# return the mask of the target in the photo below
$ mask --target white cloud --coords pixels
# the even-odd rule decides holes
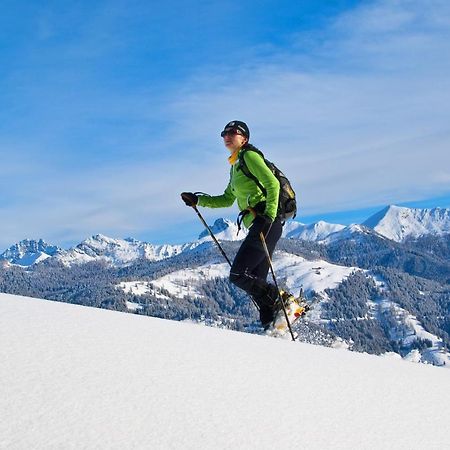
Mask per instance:
[[[126,149],[137,157],[111,159],[109,164],[84,164],[71,171],[58,171],[57,165],[52,166],[48,156],[42,161],[36,148],[30,160],[21,148],[15,154],[7,144],[0,146],[2,161],[0,187],[13,200],[0,204],[0,213],[3,219],[0,249],[24,237],[43,237],[51,241],[76,241],[97,232],[118,236],[137,235],[172,227],[175,236],[193,213],[180,202],[178,193],[185,190],[221,193],[227,182],[229,168],[219,134],[223,125],[231,119],[244,119],[251,125],[252,141],[283,169],[292,180],[298,192],[303,216],[428,198],[449,193],[450,141],[450,3],[443,1],[392,0],[367,3],[338,17],[324,29],[314,33],[293,35],[291,48],[275,49],[271,57],[232,61],[221,67],[201,65],[196,76],[188,80],[158,110],[147,95],[120,94],[105,104],[104,113],[113,116],[136,114],[136,121],[159,118],[173,126],[164,136],[149,140],[147,158],[144,135]],[[211,211],[204,216],[233,215],[233,211]]]
[[[161,232],[173,231],[174,236],[180,235],[180,231],[176,227],[194,217],[190,208],[186,208],[179,195],[183,190],[198,190],[202,187],[213,191],[217,184],[226,184],[227,174],[215,169],[205,173],[204,168],[193,162],[176,163],[173,159],[169,161],[152,163],[142,162],[138,166],[133,163],[92,168],[70,172],[56,172],[51,168],[23,164],[21,171],[24,175],[23,179],[15,174],[0,183],[0,187],[8,189],[10,201],[0,203],[0,217],[2,217],[2,232],[0,236],[0,252],[13,243],[25,238],[43,238],[52,243],[70,242],[77,243],[86,237],[100,232],[115,237],[138,236],[156,236]],[[198,229],[189,239],[195,238]]]
[[[195,139],[217,130],[231,118],[240,118],[250,124],[254,142],[282,167],[298,187],[304,213],[308,214],[366,207],[387,203],[416,200],[448,193],[449,187],[441,175],[442,167],[450,167],[450,29],[441,18],[450,10],[446,2],[381,1],[367,4],[340,17],[312,40],[322,44],[300,51],[298,44],[269,61],[255,61],[223,69],[226,76],[217,75],[213,69],[204,76],[200,75],[182,93],[174,105],[179,128],[191,131]],[[304,42],[301,36],[297,36],[298,42]]]

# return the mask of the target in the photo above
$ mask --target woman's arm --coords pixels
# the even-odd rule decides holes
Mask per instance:
[[[232,206],[236,198],[232,191],[230,182],[222,195],[215,196],[201,195],[198,196],[198,205],[203,207],[216,208],[227,207]]]

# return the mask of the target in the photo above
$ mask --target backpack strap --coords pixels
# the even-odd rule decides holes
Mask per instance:
[[[260,150],[253,146],[247,145],[249,146],[244,147],[239,154],[239,167],[246,176],[254,181],[260,190],[261,190],[265,197],[267,196],[267,192],[264,186],[260,182],[256,176],[252,174],[247,165],[244,158],[244,154],[249,151],[253,151],[259,154],[263,159],[265,161],[263,153]]]

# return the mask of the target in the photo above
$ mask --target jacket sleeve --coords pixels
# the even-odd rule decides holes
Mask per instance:
[[[230,182],[222,195],[215,196],[201,195],[198,198],[198,205],[203,207],[216,208],[227,207],[232,206],[236,198],[232,191],[231,184]]]
[[[278,209],[280,185],[279,181],[265,163],[263,157],[255,151],[246,151],[243,156],[246,164],[251,173],[256,177],[266,190],[266,207],[264,214],[271,218],[273,220],[275,220]]]

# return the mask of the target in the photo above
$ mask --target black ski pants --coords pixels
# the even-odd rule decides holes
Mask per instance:
[[[231,267],[230,274],[230,281],[234,284],[248,293],[260,307],[272,307],[278,295],[276,287],[266,281],[269,269],[269,263],[260,238],[260,228],[256,226],[251,226],[248,234],[241,245]],[[265,237],[270,256],[272,256],[276,245],[282,234],[282,222],[277,218],[272,224],[270,229]]]

